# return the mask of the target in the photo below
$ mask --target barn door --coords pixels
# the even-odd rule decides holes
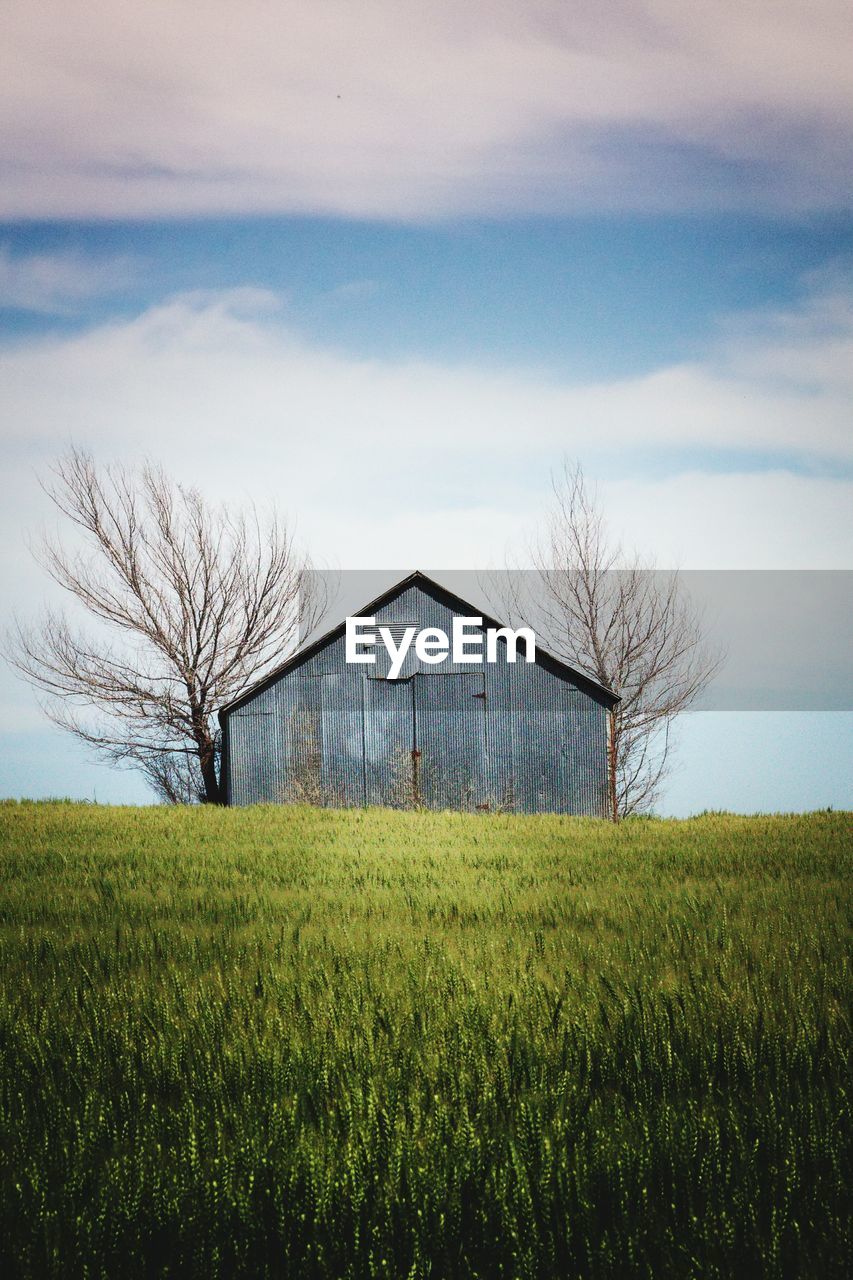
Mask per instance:
[[[415,747],[416,783],[419,802],[430,808],[471,809],[484,808],[488,805],[484,675],[480,674],[419,674],[413,678],[415,715]]]
[[[412,807],[413,801],[414,700],[412,679],[368,679],[363,681],[364,701],[364,766],[365,800],[367,804],[395,807]]]

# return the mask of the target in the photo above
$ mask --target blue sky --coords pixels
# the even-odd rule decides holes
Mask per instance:
[[[0,392],[4,501],[0,519],[0,584],[7,618],[57,598],[27,555],[27,538],[52,516],[36,479],[72,438],[109,462],[154,457],[216,499],[277,501],[319,560],[343,568],[432,565],[467,568],[523,559],[547,508],[550,475],[565,457],[581,459],[624,543],[683,568],[843,568],[851,566],[853,334],[853,92],[848,63],[853,16],[838,0],[747,0],[685,6],[672,0],[468,4],[325,0],[311,5],[250,0],[240,9],[211,0],[203,22],[185,0],[113,7],[104,0],[68,0],[60,15],[12,0],[0,63]],[[669,807],[779,807],[780,779],[798,777],[797,804],[849,804],[849,713],[837,713],[831,731],[785,729],[757,712],[749,734],[764,733],[766,769],[745,791],[735,748],[720,751],[725,715],[692,718]],[[140,799],[137,783],[94,766],[49,730],[29,690],[0,672],[0,794],[60,792]]]
[[[730,214],[470,219],[426,227],[339,219],[294,217],[133,223],[24,223],[5,226],[1,243],[8,294],[0,297],[7,334],[68,331],[115,316],[129,317],[169,295],[199,290],[225,290],[251,285],[281,293],[286,319],[309,340],[367,357],[427,356],[449,362],[512,363],[571,377],[618,377],[679,360],[701,358],[735,313],[771,307],[792,308],[802,302],[816,273],[840,271],[853,259],[853,217],[838,213],[784,219]],[[16,268],[21,277],[41,259],[95,278],[71,299],[45,282],[41,299],[22,279],[19,305],[10,286]]]

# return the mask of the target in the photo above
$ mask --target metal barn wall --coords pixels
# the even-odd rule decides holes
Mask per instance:
[[[419,802],[433,808],[504,808],[522,812],[558,812],[602,816],[606,814],[606,702],[555,664],[500,661],[506,649],[500,644],[497,664],[423,666],[411,652],[397,681],[382,678],[388,666],[347,666],[343,635],[333,640],[225,715],[225,774],[229,804],[300,801],[335,805],[404,804],[413,798],[413,774]],[[450,635],[454,609],[414,584],[376,610],[377,622],[440,627]]]

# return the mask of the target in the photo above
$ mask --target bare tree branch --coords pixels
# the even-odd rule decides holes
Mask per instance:
[[[48,716],[110,760],[138,765],[162,799],[221,801],[214,711],[237,695],[315,626],[326,604],[319,579],[275,512],[263,522],[255,509],[238,514],[208,505],[197,491],[173,483],[160,468],[149,464],[138,471],[98,467],[89,453],[75,448],[56,465],[46,490],[57,509],[83,533],[85,551],[71,552],[57,539],[45,539],[36,556],[51,577],[103,625],[107,638],[93,638],[73,630],[62,615],[50,611],[36,627],[17,624],[6,645],[6,657],[44,696]]]
[[[579,467],[566,466],[553,483],[553,503],[542,534],[533,549],[537,625],[555,651],[620,696],[620,701],[609,714],[608,781],[610,814],[614,819],[652,807],[667,771],[673,721],[694,702],[720,668],[722,655],[711,651],[703,639],[702,615],[691,603],[677,572],[663,572],[636,555],[628,556],[610,539],[602,512]],[[504,604],[514,617],[530,616],[531,604],[515,584]]]

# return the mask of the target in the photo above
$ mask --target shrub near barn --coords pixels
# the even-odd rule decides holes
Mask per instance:
[[[568,1277],[845,1276],[849,1257],[849,815],[608,822],[570,818],[300,808],[125,810],[61,804],[0,805],[0,1259],[6,1276]]]

